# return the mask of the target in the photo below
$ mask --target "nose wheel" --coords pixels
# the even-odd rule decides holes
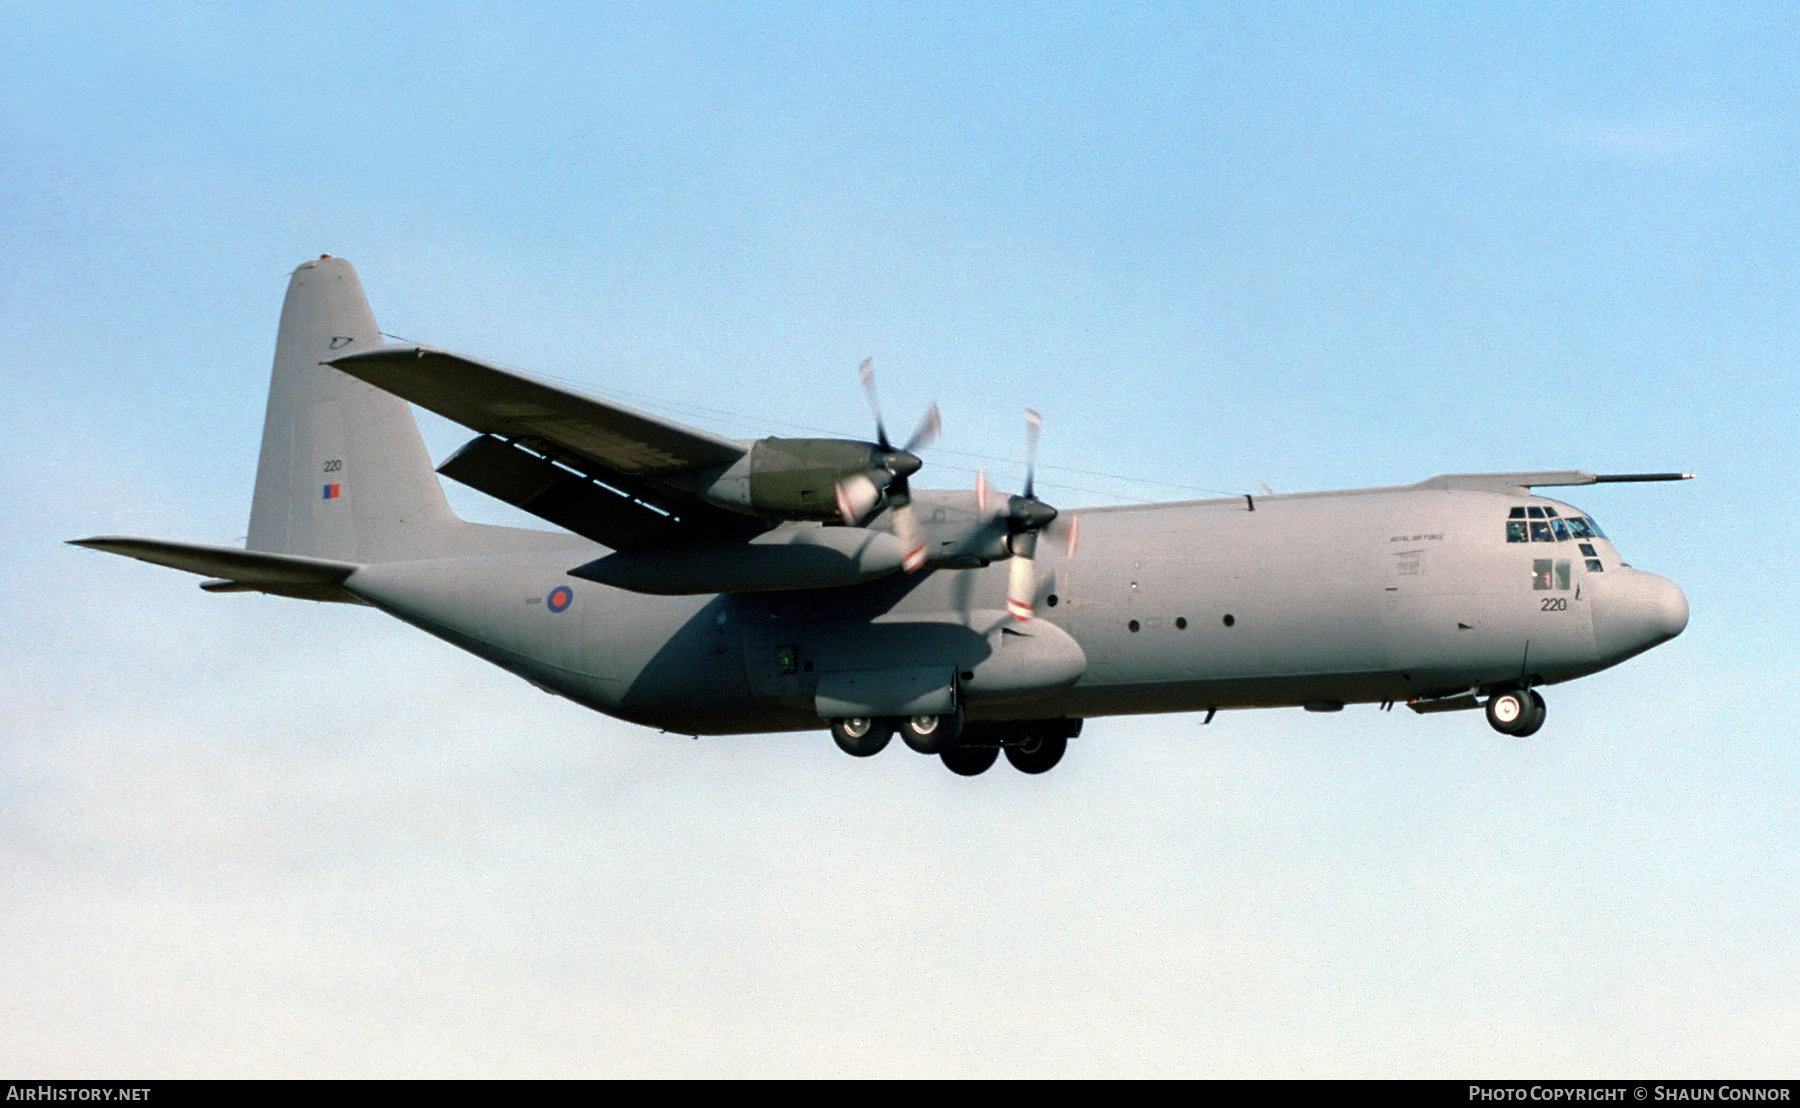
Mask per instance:
[[[1536,733],[1545,721],[1547,711],[1545,700],[1533,689],[1501,689],[1492,694],[1486,704],[1486,715],[1489,723],[1497,732],[1516,737],[1525,737]]]

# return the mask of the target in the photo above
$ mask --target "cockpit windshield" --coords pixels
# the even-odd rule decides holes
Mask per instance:
[[[1506,526],[1506,535],[1508,543],[1581,541],[1606,538],[1596,521],[1587,516],[1559,517],[1555,507],[1536,505],[1511,507]]]

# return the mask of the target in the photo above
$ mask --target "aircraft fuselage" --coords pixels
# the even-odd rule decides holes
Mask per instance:
[[[1543,521],[1586,519],[1578,509],[1543,497],[1417,487],[1239,498],[1082,511],[1075,555],[1047,542],[1038,563],[1037,619],[1021,624],[1005,615],[1006,565],[937,570],[847,588],[685,597],[651,597],[572,578],[566,572],[592,547],[578,539],[543,552],[368,566],[351,575],[345,587],[368,601],[586,706],[646,725],[695,734],[817,729],[821,683],[832,675],[955,664],[961,708],[970,719],[1036,719],[1294,705],[1329,711],[1350,703],[1432,701],[1499,684],[1547,685],[1597,672],[1679,633],[1687,619],[1686,601],[1672,582],[1625,566],[1612,544],[1598,534],[1530,539],[1531,521],[1509,520],[1515,509],[1552,513]],[[1021,664],[1067,675],[1020,681],[998,668],[1011,650],[1038,650]]]

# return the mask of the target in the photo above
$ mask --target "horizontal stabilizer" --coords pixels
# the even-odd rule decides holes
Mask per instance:
[[[265,553],[241,549],[128,537],[104,536],[79,540],[71,540],[71,544],[130,557],[151,563],[216,579],[203,583],[211,591],[256,591],[297,598],[327,601],[359,602],[355,596],[341,586],[357,565],[305,557]]]

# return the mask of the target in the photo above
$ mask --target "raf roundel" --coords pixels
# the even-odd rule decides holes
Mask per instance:
[[[548,594],[546,602],[550,612],[559,613],[567,609],[572,602],[573,597],[572,590],[566,586],[558,586]]]

